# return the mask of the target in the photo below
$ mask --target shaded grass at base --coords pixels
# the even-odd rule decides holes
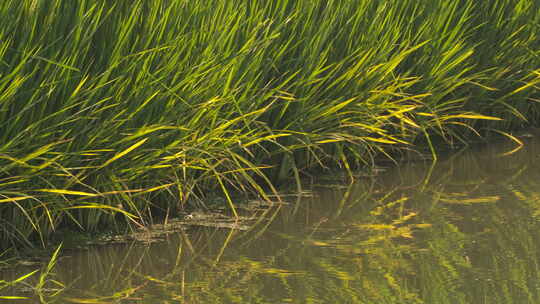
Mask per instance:
[[[204,201],[208,194],[225,196],[227,205],[234,211],[233,193],[265,194],[275,192],[274,183],[291,178],[297,179],[307,169],[372,165],[375,157],[413,148],[415,143],[422,143],[436,153],[435,138],[450,144],[467,142],[478,130],[514,127],[538,122],[539,82],[539,4],[532,0],[458,1],[249,1],[203,1],[157,0],[150,2],[87,0],[25,0],[0,3],[0,238],[5,246],[45,244],[49,234],[67,224],[90,232],[111,224],[119,218],[135,225],[145,225],[149,216],[158,209],[167,214]]]

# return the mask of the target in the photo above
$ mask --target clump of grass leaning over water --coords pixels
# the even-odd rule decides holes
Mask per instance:
[[[89,0],[21,0],[0,3],[0,236],[3,244],[35,244],[36,237],[42,241],[59,226],[75,226],[92,231],[121,215],[129,222],[144,224],[153,209],[174,210],[189,204],[202,204],[210,192],[225,196],[228,206],[234,211],[233,193],[266,193],[274,191],[273,182],[299,176],[304,170],[340,166],[346,168],[372,164],[376,157],[423,144],[436,153],[435,140],[442,139],[448,143],[465,142],[481,128],[508,128],[538,121],[540,5],[533,0],[457,1],[231,1],[199,1],[157,0],[149,2]]]

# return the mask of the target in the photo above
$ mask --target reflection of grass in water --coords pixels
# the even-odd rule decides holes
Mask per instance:
[[[18,294],[21,290],[25,294],[31,294],[39,299],[41,303],[48,303],[47,298],[55,298],[67,287],[60,282],[54,279],[54,273],[53,271],[58,260],[60,251],[62,247],[60,244],[52,254],[47,264],[46,264],[40,269],[32,271],[10,281],[0,281],[0,291],[10,286]],[[0,299],[9,300],[17,300],[30,299],[30,297],[24,296],[18,296],[0,295]],[[37,282],[33,282],[33,275],[37,273],[38,275]]]
[[[522,151],[521,160],[517,155],[502,157],[500,152],[478,153],[480,157],[469,154],[457,161],[441,165],[444,170],[435,170],[438,174],[430,176],[431,182],[420,191],[414,190],[406,190],[418,198],[415,205],[421,207],[420,201],[431,201],[438,204],[422,210],[430,216],[424,216],[434,223],[434,228],[448,226],[429,237],[431,246],[436,246],[437,250],[431,250],[440,258],[438,262],[448,264],[448,250],[460,252],[455,258],[465,260],[472,266],[457,273],[456,279],[467,278],[466,284],[473,284],[475,290],[467,289],[465,285],[460,288],[467,303],[489,302],[498,303],[534,303],[539,296],[534,284],[540,277],[535,265],[539,262],[535,242],[538,238],[538,223],[531,217],[538,208],[538,162],[528,156],[537,155],[533,146],[529,146],[533,151]],[[440,247],[458,232],[464,236],[461,242],[454,242]],[[430,302],[440,302],[444,297],[427,288],[432,297]],[[425,274],[433,276],[436,272],[426,264],[422,264],[426,269]],[[414,184],[415,179],[408,173],[404,179],[409,184]],[[401,185],[405,190],[407,185]]]
[[[530,178],[538,176],[537,163],[507,163],[514,171],[496,182],[498,200],[493,203],[493,182],[481,168],[489,168],[485,154],[479,159],[466,154],[460,159],[438,165],[442,170],[402,172],[404,178],[395,180],[391,187],[363,181],[327,195],[333,197],[336,203],[319,213],[305,201],[290,222],[309,219],[297,234],[285,234],[274,240],[274,245],[263,246],[267,239],[237,238],[234,233],[217,235],[208,230],[207,235],[192,236],[179,247],[169,250],[172,263],[169,269],[158,274],[152,272],[158,263],[154,256],[136,257],[140,262],[124,271],[110,270],[95,277],[100,286],[92,290],[107,291],[93,297],[107,296],[109,301],[118,303],[127,298],[146,298],[142,303],[154,303],[164,299],[197,303],[275,303],[281,301],[325,303],[535,303],[540,298],[535,284],[540,278],[538,270],[538,223],[532,216],[538,209],[538,179]],[[240,257],[235,255],[235,246],[261,248],[262,252]],[[102,265],[94,268],[106,269],[112,259],[100,256]],[[127,290],[133,291],[128,295],[111,297]],[[121,281],[120,286],[112,287],[111,281]],[[500,158],[495,159],[504,170],[504,165]],[[85,294],[89,300],[93,294]]]
[[[374,205],[372,217],[358,215],[352,225],[349,217],[342,215],[348,225],[338,230],[322,229],[311,238],[296,240],[303,251],[317,251],[317,255],[299,254],[294,245],[280,255],[281,261],[274,261],[268,266],[286,265],[300,271],[299,275],[283,276],[279,288],[286,290],[301,304],[309,299],[323,303],[331,300],[336,303],[347,303],[353,301],[370,303],[536,303],[539,296],[535,283],[540,277],[537,267],[539,257],[537,253],[538,225],[530,216],[538,207],[538,183],[526,178],[520,178],[519,174],[507,175],[507,179],[499,181],[502,187],[497,194],[499,198],[494,203],[490,191],[492,181],[482,176],[480,170],[466,178],[458,170],[471,168],[475,164],[470,162],[467,166],[445,169],[445,175],[431,176],[432,182],[424,183],[420,180],[408,180],[407,184],[425,184],[424,188],[409,189],[404,185],[380,203]],[[409,214],[403,210],[418,210],[417,222],[429,221],[434,224],[412,233],[414,238],[409,240],[409,229],[403,229],[404,235],[400,235],[391,224],[399,222]],[[455,192],[452,176],[460,173],[460,183],[472,185],[468,191]],[[403,193],[407,195],[409,201],[396,204],[390,197],[402,197]],[[413,229],[418,225],[411,216],[412,223],[403,226]],[[357,189],[362,200],[367,199],[362,194],[365,188]],[[512,194],[517,192],[515,188],[519,188],[520,202]],[[262,274],[268,277],[264,282],[272,281],[272,273]],[[447,202],[436,199],[442,196],[447,198]],[[353,202],[348,202],[347,206],[360,205]],[[352,209],[340,212],[349,215]],[[517,171],[525,174],[527,167]],[[221,290],[215,290],[214,296],[220,294]],[[529,173],[536,174],[532,166]],[[524,186],[515,186],[518,181]]]

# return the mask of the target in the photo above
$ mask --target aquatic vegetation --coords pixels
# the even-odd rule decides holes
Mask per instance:
[[[378,156],[392,157],[398,151],[428,146],[435,157],[440,144],[465,143],[483,129],[509,128],[538,121],[540,3],[528,0],[462,1],[224,1],[155,0],[150,2],[89,0],[20,0],[0,3],[0,238],[2,246],[46,244],[49,235],[59,227],[70,227],[90,231],[113,226],[120,220],[136,226],[147,225],[153,214],[170,215],[189,206],[204,205],[209,193],[221,195],[235,215],[235,195],[249,193],[266,198],[280,182],[292,178],[299,184],[302,172],[333,167],[350,168],[373,164]]]

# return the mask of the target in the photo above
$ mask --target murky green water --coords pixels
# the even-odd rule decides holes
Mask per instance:
[[[491,144],[483,148],[461,152],[437,163],[417,162],[386,170],[375,178],[361,177],[354,184],[323,178],[310,189],[312,197],[289,198],[289,204],[266,211],[266,219],[248,231],[198,227],[167,236],[167,240],[147,244],[143,242],[93,247],[87,250],[65,252],[49,278],[66,286],[47,281],[43,300],[55,303],[437,303],[540,303],[540,144],[531,139],[524,148],[510,155],[503,155],[515,146]],[[0,294],[25,295],[19,288],[0,290]],[[17,269],[19,273],[34,269],[30,266]],[[3,276],[17,277],[12,273]]]

